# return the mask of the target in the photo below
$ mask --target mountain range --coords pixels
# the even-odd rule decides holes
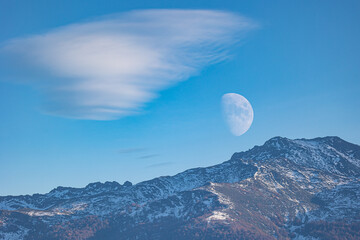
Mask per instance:
[[[45,194],[0,197],[0,239],[11,240],[90,239],[94,240],[101,239],[109,240],[122,239],[354,239],[360,239],[360,146],[345,141],[338,137],[328,137],[309,139],[291,139],[280,137],[274,137],[260,146],[256,146],[248,151],[235,153],[230,160],[210,167],[190,169],[176,175],[160,177],[133,185],[130,181],[122,184],[116,182],[92,183],[83,188],[58,187]]]

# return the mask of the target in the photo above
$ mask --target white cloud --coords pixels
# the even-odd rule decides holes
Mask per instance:
[[[255,26],[250,20],[229,12],[205,10],[141,10],[112,16],[95,21],[75,24],[56,29],[47,33],[9,41],[1,50],[2,55],[6,54],[9,60],[12,59],[19,72],[29,69],[26,81],[41,90],[45,95],[46,109],[47,113],[73,118],[101,120],[109,120],[136,113],[148,102],[155,98],[160,90],[164,89],[197,73],[205,66],[227,59],[229,47],[239,42],[243,34]]]

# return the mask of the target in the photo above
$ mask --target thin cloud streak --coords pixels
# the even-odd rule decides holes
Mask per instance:
[[[20,72],[28,77],[20,81],[36,87],[45,95],[45,113],[71,118],[98,120],[111,120],[139,113],[146,103],[154,99],[160,91],[199,73],[205,66],[227,59],[229,48],[239,42],[244,34],[257,26],[251,20],[229,12],[206,10],[143,10],[114,15],[95,21],[75,24],[56,29],[47,33],[8,41],[0,50],[1,57],[6,59],[4,64],[13,68],[15,72]]]
[[[153,168],[166,166],[174,164],[173,162],[160,162],[162,163],[151,164],[153,165],[148,165],[147,168]]]
[[[146,159],[153,158],[159,156],[158,154],[150,154],[148,155],[140,156],[139,159]]]

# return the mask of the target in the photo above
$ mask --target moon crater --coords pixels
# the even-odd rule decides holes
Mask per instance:
[[[247,132],[251,125],[253,121],[254,114],[253,109],[250,103],[246,98],[241,95],[234,93],[227,93],[222,96],[222,104],[224,116],[232,134],[236,136],[240,136],[246,132]]]

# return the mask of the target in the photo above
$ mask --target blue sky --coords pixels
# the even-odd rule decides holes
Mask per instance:
[[[166,1],[52,1],[2,1],[0,5],[0,47],[6,46],[11,39],[22,39],[55,31],[60,27],[99,20],[110,14],[121,16],[132,10],[167,9],[205,9],[209,11],[221,11],[243,17],[251,26],[241,28],[241,44],[219,43],[229,45],[226,59],[211,64],[206,61],[180,63],[199,66],[196,73],[173,69],[170,76],[161,77],[165,87],[154,90],[156,97],[141,99],[143,106],[136,109],[136,114],[124,114],[113,120],[76,119],[77,107],[58,115],[44,111],[44,105],[54,109],[34,78],[45,75],[45,80],[62,84],[62,78],[52,78],[40,71],[35,73],[23,62],[8,64],[14,60],[7,55],[0,55],[0,195],[17,194],[44,193],[59,185],[64,186],[82,187],[91,182],[100,181],[138,182],[162,175],[170,175],[192,167],[207,166],[228,160],[234,152],[246,150],[274,136],[283,136],[291,138],[310,138],[320,136],[337,135],[348,141],[360,144],[360,118],[360,67],[360,30],[358,26],[360,5],[357,1],[198,1],[170,2]],[[223,118],[221,108],[221,96],[233,92],[246,96],[254,110],[254,121],[248,132],[240,136],[232,135]],[[226,33],[236,32],[239,25],[231,26]],[[134,34],[142,37],[143,28],[138,28]],[[37,53],[34,47],[25,52]],[[179,74],[185,75],[181,81],[176,78]],[[149,43],[140,41],[139,48]],[[226,19],[221,18],[222,24],[229,24]],[[170,59],[166,58],[159,63],[167,63]],[[54,38],[64,36],[55,34]],[[39,85],[44,88],[43,81]],[[127,99],[127,103],[135,103]],[[168,51],[171,47],[162,49]]]

